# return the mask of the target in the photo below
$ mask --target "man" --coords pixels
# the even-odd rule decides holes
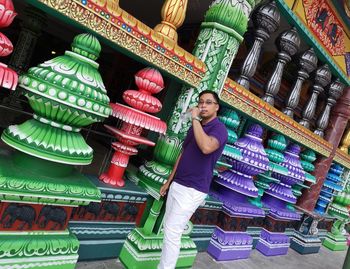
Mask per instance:
[[[219,108],[219,99],[216,93],[208,90],[200,92],[198,107],[191,108],[192,126],[189,130],[184,142],[182,152],[178,158],[170,175],[167,181],[160,189],[160,194],[164,197],[169,187],[169,191],[166,204],[166,210],[164,220],[164,239],[161,260],[158,269],[173,269],[176,265],[180,250],[181,236],[189,220],[195,211],[204,200],[209,190],[213,175],[213,171],[215,164],[220,156],[227,141],[228,134],[225,125],[218,120],[217,115]]]

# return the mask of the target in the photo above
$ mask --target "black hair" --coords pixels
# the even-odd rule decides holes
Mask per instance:
[[[217,112],[219,114],[221,110],[221,106],[219,102],[220,99],[219,98],[218,94],[216,92],[209,90],[205,90],[201,92],[200,91],[198,98],[199,100],[201,96],[205,94],[211,94],[215,100],[216,103],[218,104],[219,108]]]
[[[213,91],[209,90],[205,90],[199,93],[199,97],[198,97],[199,99],[202,95],[207,94],[211,94],[215,100],[215,102],[219,104],[219,100],[220,100],[217,93]]]

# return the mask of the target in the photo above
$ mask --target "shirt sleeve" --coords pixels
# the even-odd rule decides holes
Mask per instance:
[[[218,141],[220,145],[220,147],[225,144],[227,143],[228,135],[227,129],[226,128],[224,124],[219,124],[216,126],[213,127],[215,128],[211,128],[207,134],[208,135],[216,138]]]

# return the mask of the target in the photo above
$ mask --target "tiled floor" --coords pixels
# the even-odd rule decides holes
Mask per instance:
[[[193,269],[267,269],[341,269],[346,255],[346,251],[333,252],[321,246],[320,252],[317,254],[301,255],[290,248],[286,256],[268,257],[263,256],[260,252],[253,250],[249,259],[225,262],[215,262],[206,252],[198,253]],[[118,260],[106,260],[105,261],[87,262],[79,262],[76,269],[120,269],[124,268]],[[156,269],[154,268],[144,268],[147,269]]]

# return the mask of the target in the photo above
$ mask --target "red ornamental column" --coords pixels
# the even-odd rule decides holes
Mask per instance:
[[[117,138],[118,142],[112,143],[112,147],[115,151],[108,171],[100,176],[100,180],[106,183],[120,187],[124,186],[123,176],[131,155],[136,155],[139,151],[134,147],[141,144],[151,146],[155,146],[154,142],[142,137],[142,130],[145,129],[161,133],[165,133],[166,129],[166,124],[158,118],[146,113],[156,113],[161,110],[162,105],[158,99],[151,95],[157,93],[163,89],[164,83],[161,74],[156,69],[150,68],[144,68],[135,75],[135,82],[139,89],[138,91],[132,90],[128,90],[123,93],[123,99],[130,107],[120,104],[110,104],[112,108],[112,115],[117,118],[123,121],[121,129],[106,125],[107,130]]]
[[[0,62],[0,86],[8,89],[15,90],[18,82],[18,76],[16,72],[11,69],[6,65]],[[14,18],[17,14],[14,10],[13,4],[11,0],[0,0],[0,28],[4,28],[9,26],[12,22]],[[5,57],[12,53],[13,49],[13,46],[11,42],[5,35],[0,32],[0,57]]]
[[[297,206],[305,210],[310,212],[314,210],[316,204],[325,179],[334,157],[337,149],[339,145],[348,122],[350,118],[350,87],[344,90],[344,94],[339,99],[335,107],[333,108],[328,127],[325,133],[325,140],[332,144],[334,147],[332,152],[328,158],[321,157],[316,161],[315,168],[313,174],[316,178],[316,184],[310,186],[310,189],[304,189],[302,196],[298,199]]]

